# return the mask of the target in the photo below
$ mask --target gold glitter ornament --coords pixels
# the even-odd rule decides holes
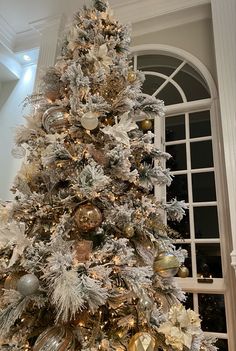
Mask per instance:
[[[134,71],[130,71],[129,70],[128,75],[127,77],[129,82],[132,83],[137,79],[137,76],[135,72]]]
[[[46,330],[39,335],[33,348],[33,351],[42,351],[46,350],[55,351],[74,351],[75,349],[75,338],[73,333],[71,329],[65,326],[55,326]]]
[[[131,224],[126,224],[124,227],[124,234],[126,238],[131,238],[135,235],[135,231],[133,225]]]
[[[156,273],[160,276],[164,278],[167,278],[175,276],[175,275],[178,271],[180,266],[180,263],[175,255],[172,254],[167,252],[161,252],[155,259],[154,261],[153,268]]]
[[[177,275],[179,276],[177,277],[185,278],[189,276],[189,270],[186,266],[182,265],[179,269]]]
[[[156,341],[154,337],[148,333],[146,332],[138,332],[140,333],[136,333],[131,339],[128,346],[128,351],[154,351],[156,343]]]
[[[153,120],[147,119],[143,120],[142,120],[140,124],[141,129],[144,131],[146,131],[152,129],[153,124],[152,121]]]
[[[76,211],[75,216],[75,221],[79,229],[86,232],[93,230],[100,226],[102,222],[102,214],[99,208],[90,203],[80,205]]]
[[[55,105],[45,111],[42,118],[42,124],[45,130],[49,133],[55,133],[60,132],[64,130],[68,124],[68,115],[67,111],[63,107]]]

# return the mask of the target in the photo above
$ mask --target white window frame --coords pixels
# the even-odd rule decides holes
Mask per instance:
[[[230,257],[231,243],[229,210],[225,172],[221,125],[219,103],[217,91],[215,83],[210,73],[206,67],[201,61],[191,54],[181,49],[167,45],[157,44],[146,44],[132,47],[131,51],[134,58],[134,66],[137,67],[137,57],[140,55],[156,54],[171,56],[181,59],[183,64],[188,63],[193,67],[204,77],[210,91],[210,98],[201,100],[187,102],[183,97],[183,103],[172,105],[166,107],[166,116],[168,116],[201,111],[209,109],[211,116],[214,116],[214,122],[211,126],[212,132],[212,138],[213,156],[215,163],[214,168],[217,199],[217,203],[220,237],[221,251],[222,269],[224,278],[214,278],[213,284],[199,284],[195,278],[177,279],[179,286],[184,290],[193,293],[195,305],[197,305],[197,293],[213,293],[224,294],[227,325],[227,334],[220,334],[220,337],[228,339],[228,345],[229,351],[235,351],[236,337],[234,327],[236,324],[236,313],[232,306],[235,302],[235,292],[236,286],[234,277],[234,273],[231,268]],[[164,135],[164,123],[161,123],[161,119],[156,119],[154,125],[154,131],[157,136],[156,144],[164,146],[161,134]],[[174,73],[165,81],[165,85],[169,82],[173,83],[172,77]],[[160,194],[157,188],[154,194],[164,197],[164,194]],[[205,333],[217,337],[219,334],[209,333]],[[151,73],[157,75],[156,71]],[[179,87],[176,87],[180,93]],[[146,74],[150,74],[149,70]]]

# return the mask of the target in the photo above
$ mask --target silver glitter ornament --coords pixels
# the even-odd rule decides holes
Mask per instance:
[[[27,296],[36,293],[39,287],[39,281],[37,277],[33,274],[25,274],[18,280],[17,285],[17,289],[22,295]]]
[[[45,111],[42,118],[42,123],[45,130],[49,133],[55,133],[63,131],[66,127],[68,123],[68,119],[67,118],[68,114],[64,107],[59,106],[55,105]]]

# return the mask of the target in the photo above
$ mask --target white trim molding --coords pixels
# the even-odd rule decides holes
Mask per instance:
[[[236,24],[235,18],[236,12],[236,0],[227,0],[223,1],[217,0],[211,0],[215,50],[216,61],[218,80],[220,105],[222,126],[224,153],[229,201],[230,216],[233,248],[231,255],[231,263],[236,273],[236,181],[236,163],[235,159],[236,151],[236,75],[236,40],[235,42]]]

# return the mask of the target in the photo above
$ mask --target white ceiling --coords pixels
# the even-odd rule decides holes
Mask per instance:
[[[68,16],[70,16],[75,12],[79,10],[83,5],[90,5],[92,1],[86,0],[0,0],[0,14],[13,30],[16,33],[20,33],[26,31],[30,29],[30,23],[39,21],[41,19],[48,17],[57,16],[63,13]],[[113,8],[119,7],[128,3],[145,2],[145,0],[110,0],[110,3]]]

